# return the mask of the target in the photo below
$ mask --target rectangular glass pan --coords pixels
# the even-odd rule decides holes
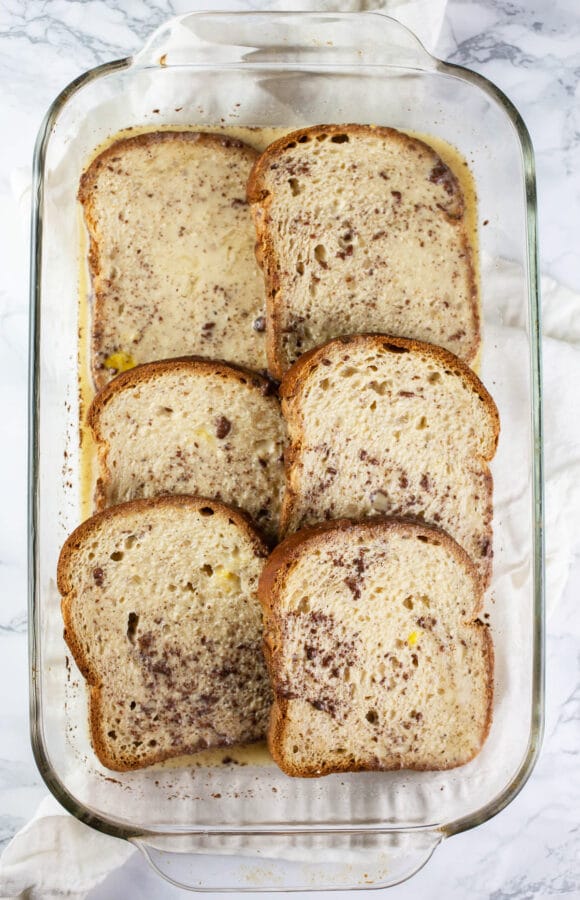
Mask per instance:
[[[51,107],[39,136],[35,158],[32,272],[30,512],[31,518],[30,593],[31,699],[32,740],[38,766],[51,791],[76,817],[98,829],[136,842],[165,876],[190,889],[272,890],[368,887],[393,884],[416,871],[444,837],[479,824],[498,812],[517,794],[535,763],[541,735],[543,699],[543,587],[540,389],[534,166],[528,134],[516,111],[497,89],[480,77],[432,58],[403,26],[381,14],[201,13],[174,19],[157,32],[138,56],[95,68],[69,86]],[[441,138],[462,152],[475,177],[479,197],[481,280],[484,329],[481,376],[498,404],[503,427],[493,470],[495,485],[495,575],[486,603],[496,648],[495,721],[482,753],[471,764],[449,772],[360,773],[309,780],[289,779],[273,765],[165,766],[120,775],[101,768],[89,745],[84,685],[64,645],[55,570],[60,546],[81,518],[78,364],[79,226],[76,191],[82,169],[94,147],[127,126],[234,125],[296,127],[323,122],[384,124]],[[510,277],[510,314],[497,301],[493,285]],[[512,466],[521,466],[524,487],[514,496]],[[524,427],[513,427],[513,404],[525,412]]]

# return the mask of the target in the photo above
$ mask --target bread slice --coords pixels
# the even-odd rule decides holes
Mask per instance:
[[[204,748],[257,740],[264,736],[271,696],[261,649],[261,611],[255,592],[267,549],[245,516],[215,501],[186,496],[133,501],[99,513],[76,529],[63,545],[58,564],[58,587],[61,592],[66,641],[90,689],[90,733],[96,754],[106,767],[120,771],[134,769]]]
[[[357,332],[386,332],[440,344],[470,363],[476,358],[480,339],[478,299],[471,251],[464,218],[464,199],[457,179],[429,145],[391,128],[356,125],[321,125],[300,129],[272,143],[258,159],[249,178],[248,191],[258,235],[258,257],[265,275],[268,313],[267,348],[270,372],[278,379],[302,353],[339,335]]]
[[[268,739],[273,758],[289,776],[311,776],[366,769],[446,769],[467,763],[479,752],[491,724],[493,689],[493,648],[488,629],[476,618],[481,609],[482,592],[474,567],[464,551],[442,530],[400,520],[378,518],[359,523],[343,520],[307,529],[288,538],[273,551],[260,577],[258,593],[264,612],[264,645],[274,696]]]
[[[499,416],[493,400],[473,371],[449,352],[433,345],[384,335],[357,335],[334,340],[302,357],[286,375],[281,386],[282,408],[288,424],[287,487],[281,515],[281,533],[292,532],[309,523],[342,517],[359,518],[371,514],[410,515],[444,528],[471,556],[485,585],[490,580],[492,563],[492,479],[488,464],[495,452],[499,431]]]
[[[236,139],[208,133],[166,131],[146,133],[117,141],[95,159],[81,178],[79,193],[90,238],[89,260],[94,290],[92,337],[92,372],[97,389],[118,373],[142,362],[189,354],[229,360],[258,370],[265,369],[263,280],[254,256],[255,233],[245,195],[247,178],[258,152]]]
[[[247,511],[270,538],[277,537],[281,496],[284,483],[283,458],[285,429],[277,396],[266,378],[228,364],[194,358],[182,358],[144,364],[120,375],[100,391],[89,409],[88,420],[99,449],[100,478],[97,487],[96,502],[99,509],[132,499],[165,493],[194,494],[217,499]]]

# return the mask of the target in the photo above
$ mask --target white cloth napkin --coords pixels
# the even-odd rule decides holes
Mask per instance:
[[[100,883],[109,872],[123,864],[134,851],[133,846],[127,842],[107,836],[85,825],[66,812],[52,796],[48,796],[41,803],[34,817],[15,837],[5,850],[0,862],[0,900],[8,898],[20,898],[28,900],[51,900],[65,897],[69,900],[82,900],[91,888]]]
[[[573,523],[580,520],[580,407],[576,392],[580,379],[580,297],[547,277],[542,280],[545,340],[544,344],[547,576],[549,609],[555,606],[564,589],[571,562],[580,545]],[[52,900],[59,897],[80,900],[110,872],[124,863],[135,850],[130,844],[96,832],[71,816],[50,796],[40,806],[34,818],[15,837],[6,849],[0,861],[0,899]],[[274,0],[268,4],[257,4],[260,8],[338,11],[381,9],[391,14],[413,30],[428,48],[434,47],[440,32],[447,0],[309,0]],[[512,309],[510,283],[515,274],[508,263],[486,275],[502,310],[510,341],[525,341],[520,310]],[[22,177],[13,178],[15,191],[20,196],[26,194]],[[249,8],[243,0],[229,0],[228,8]]]
[[[541,287],[543,326],[543,378],[546,578],[546,601],[548,620],[563,594],[574,557],[580,550],[580,417],[580,295],[547,276],[542,276]],[[511,288],[517,273],[511,263],[496,263],[485,275],[490,295],[496,297],[506,330],[511,329],[523,339],[524,330],[523,311],[513,302],[518,293]]]

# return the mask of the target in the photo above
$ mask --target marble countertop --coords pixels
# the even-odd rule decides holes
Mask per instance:
[[[30,817],[46,791],[34,764],[28,738],[28,665],[26,647],[26,443],[28,227],[23,211],[22,187],[27,181],[35,135],[48,105],[67,83],[90,66],[133,53],[160,22],[193,6],[192,0],[81,0],[5,0],[0,10],[0,75],[3,133],[0,143],[0,244],[3,250],[0,272],[0,387],[3,409],[1,489],[0,571],[2,579],[0,613],[0,849]],[[580,561],[576,559],[565,594],[548,621],[546,733],[541,758],[527,786],[506,810],[479,828],[444,842],[428,865],[408,883],[391,889],[389,897],[514,900],[560,896],[580,898],[580,623],[577,600],[580,589]],[[501,87],[519,108],[531,132],[537,159],[542,270],[580,292],[580,79],[580,7],[575,0],[450,0],[436,55],[479,71]],[[160,883],[137,855],[90,895],[90,900],[185,897],[187,893]]]

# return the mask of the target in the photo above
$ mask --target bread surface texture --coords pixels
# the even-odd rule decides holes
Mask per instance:
[[[240,141],[211,133],[160,131],[120,139],[99,155],[82,176],[79,193],[90,238],[89,262],[94,292],[92,336],[92,373],[97,389],[117,374],[141,362],[192,354],[229,360],[256,370],[265,369],[264,314],[264,285],[254,254],[255,234],[246,198],[246,182],[258,152]]]
[[[282,535],[313,523],[342,517],[359,518],[374,514],[415,517],[445,529],[466,550],[476,566],[484,584],[489,582],[492,569],[492,478],[488,464],[495,452],[499,431],[499,417],[495,403],[473,371],[447,350],[424,343],[386,335],[356,335],[337,339],[304,355],[287,373],[281,384],[282,409],[288,425],[287,484],[281,515]]]
[[[217,499],[245,510],[271,539],[277,537],[281,497],[284,487],[283,457],[285,428],[277,396],[266,378],[234,366],[198,358],[185,358],[148,363],[121,374],[99,392],[88,411],[88,421],[98,446],[100,476],[97,487],[96,502],[99,509],[132,499],[165,493],[194,494]]]
[[[261,739],[265,732],[271,696],[261,651],[261,614],[256,587],[268,550],[245,516],[215,501],[183,496],[134,501],[106,510],[83,523],[68,538],[60,554],[57,578],[68,646],[89,687],[90,734],[95,751],[103,766],[122,772],[202,749]]]
[[[358,524],[344,520],[307,529],[286,539],[271,555],[260,578],[259,596],[264,612],[264,647],[274,695],[268,738],[270,750],[276,762],[288,775],[310,777],[345,771],[402,769],[447,769],[467,763],[479,752],[490,728],[493,696],[493,647],[488,629],[477,619],[482,603],[481,588],[473,566],[464,551],[443,531],[405,521],[378,518]]]
[[[258,236],[257,255],[264,271],[268,309],[267,348],[270,371],[278,379],[302,353],[341,334],[372,331],[392,333],[444,345],[469,363],[475,359],[479,345],[479,310],[472,254],[465,224],[463,195],[457,179],[431,147],[392,128],[355,125],[321,125],[297,130],[271,144],[257,161],[250,176],[248,192]]]

